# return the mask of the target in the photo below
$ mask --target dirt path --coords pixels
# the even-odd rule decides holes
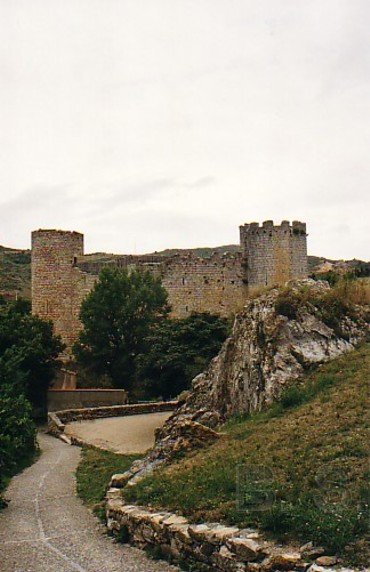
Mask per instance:
[[[70,446],[50,436],[40,433],[39,438],[42,454],[37,462],[13,479],[5,495],[10,501],[9,507],[0,512],[0,571],[5,572],[167,572],[177,570],[163,562],[150,561],[142,551],[114,543],[112,539],[104,534],[104,528],[75,495],[75,486],[74,473],[80,457],[80,448]]]
[[[154,445],[154,430],[158,427],[162,426],[165,421],[171,414],[171,412],[156,413],[100,419],[95,420],[74,422],[67,424],[65,431],[65,435],[73,435],[81,439],[90,444],[117,452],[122,453],[143,453]]]

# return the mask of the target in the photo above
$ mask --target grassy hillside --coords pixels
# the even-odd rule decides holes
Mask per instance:
[[[18,295],[29,299],[31,295],[31,270],[30,266],[31,258],[31,254],[30,250],[18,250],[0,246],[0,294],[8,298],[14,298]]]
[[[222,254],[226,252],[240,252],[240,245],[222,245],[224,246],[206,247],[201,247],[189,249],[166,249],[162,251],[153,253],[151,254],[157,254],[165,256],[172,256],[178,254],[182,254],[191,253],[197,256],[204,258],[210,257],[213,253],[217,253]]]
[[[286,390],[280,402],[267,411],[248,418],[233,418],[223,428],[224,435],[213,445],[158,471],[137,485],[124,491],[127,500],[180,512],[194,521],[221,521],[241,526],[258,525],[274,537],[296,539],[301,542],[311,540],[343,555],[345,561],[364,565],[367,556],[363,540],[368,522],[368,437],[367,414],[369,402],[370,358],[370,343],[365,345],[351,353],[322,366],[305,377],[299,387]]]

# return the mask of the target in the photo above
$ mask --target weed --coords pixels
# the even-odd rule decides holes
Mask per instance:
[[[124,473],[139,456],[137,455],[121,455],[111,452],[85,446],[82,450],[81,460],[76,472],[77,486],[77,491],[79,495],[85,503],[92,507],[99,504],[104,498],[111,476],[116,473]]]
[[[119,530],[115,536],[115,538],[117,542],[125,544],[129,542],[130,538],[129,532],[127,526],[122,525]]]

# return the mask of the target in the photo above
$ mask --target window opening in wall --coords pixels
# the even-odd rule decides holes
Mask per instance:
[[[74,255],[72,263],[74,267],[75,265],[76,267],[77,261],[77,257],[75,256]]]
[[[182,284],[185,285],[185,279],[186,278],[182,277]]]
[[[189,310],[187,304],[185,307],[185,311],[188,312]]]

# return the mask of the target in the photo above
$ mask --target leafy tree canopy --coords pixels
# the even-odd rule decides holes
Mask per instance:
[[[32,418],[33,410],[45,412],[46,402],[46,391],[53,377],[58,354],[64,349],[60,339],[53,335],[52,324],[31,315],[29,302],[22,300],[8,302],[0,298],[0,494],[11,476],[29,463],[35,453],[36,443],[36,429]],[[6,504],[0,495],[0,508]]]
[[[0,304],[0,363],[4,372],[11,368],[13,373],[11,377],[4,374],[0,377],[0,390],[4,390],[11,381],[12,388],[19,393],[24,393],[27,399],[36,407],[44,406],[47,389],[53,377],[57,358],[63,347],[59,337],[54,336],[51,323],[31,315],[29,302],[25,300]]]
[[[102,270],[94,287],[82,303],[81,307],[80,316],[83,326],[78,342],[74,347],[74,353],[79,364],[99,376],[108,375],[115,387],[129,388],[132,384],[135,374],[135,360],[137,355],[144,351],[146,338],[154,325],[168,314],[169,310],[167,299],[167,294],[161,283],[160,279],[154,277],[149,273],[143,273],[135,271],[129,273],[126,269],[112,268],[107,267]]]
[[[138,378],[145,381],[146,388],[149,394],[165,398],[174,397],[184,390],[188,388],[193,377],[205,369],[209,362],[218,352],[229,331],[229,324],[227,319],[207,313],[194,313],[187,318],[161,321],[148,338],[148,351],[138,357]]]

